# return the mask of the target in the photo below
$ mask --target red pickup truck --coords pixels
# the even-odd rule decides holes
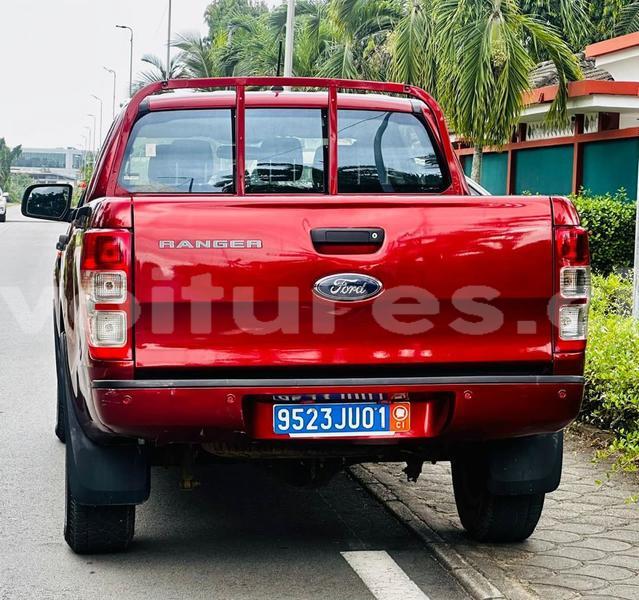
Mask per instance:
[[[183,465],[185,487],[192,484],[188,466],[198,461],[252,460],[262,462],[295,484],[321,484],[344,467],[366,461],[403,461],[410,480],[420,475],[424,461],[450,460],[460,521],[474,539],[514,542],[530,536],[540,516],[545,494],[559,486],[562,461],[562,429],[576,417],[581,403],[590,283],[588,238],[571,203],[564,198],[471,196],[451,144],[440,108],[424,90],[400,84],[318,79],[222,78],[157,82],[139,91],[116,119],[104,143],[93,176],[78,206],[72,209],[70,185],[33,186],[25,192],[22,209],[25,216],[70,222],[68,233],[60,238],[55,273],[54,321],[58,388],[58,435],[66,444],[66,541],[76,553],[127,549],[133,537],[135,506],[149,498],[151,465]]]

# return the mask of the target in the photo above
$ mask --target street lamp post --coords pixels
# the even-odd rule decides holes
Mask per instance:
[[[88,141],[88,145],[87,147],[89,155],[90,154],[92,154],[91,147],[92,149],[91,134],[91,130],[90,126],[83,126],[85,127],[83,128],[87,130]],[[85,160],[85,165],[86,163],[86,158]]]
[[[172,0],[169,0],[168,5],[168,21],[167,44],[167,48],[166,71],[166,80],[170,79],[170,60],[171,38],[171,30],[172,8]]]
[[[91,117],[93,120],[93,144],[92,149],[95,155],[97,149],[96,136],[96,115],[91,113],[87,113],[87,116]]]
[[[101,147],[102,142],[103,112],[103,102],[101,98],[96,95],[92,94],[91,93],[91,97],[98,101],[100,106],[99,113],[99,130],[98,147]]]
[[[130,26],[124,25],[116,25],[116,28],[125,29],[129,31],[130,35],[130,48],[129,81],[129,97],[131,97],[133,93],[132,75],[133,73],[133,42],[134,34],[133,30]]]
[[[112,119],[116,118],[115,117],[116,95],[116,71],[105,66],[103,66],[104,70],[112,74],[113,78],[113,88],[112,111]]]
[[[89,141],[88,143],[88,135],[82,134],[83,143],[82,170],[81,168],[82,174],[84,174],[86,170],[87,154]]]

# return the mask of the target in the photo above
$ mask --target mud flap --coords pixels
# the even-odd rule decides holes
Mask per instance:
[[[532,436],[492,442],[486,456],[487,461],[488,487],[489,491],[498,495],[516,495],[544,493],[554,491],[559,485],[561,477],[563,454],[563,431],[557,433]]]
[[[150,492],[150,470],[148,454],[145,446],[130,444],[108,446],[98,445],[87,436],[80,425],[70,391],[66,358],[63,354],[62,367],[65,373],[66,431],[66,462],[68,486],[73,498],[81,505],[129,505],[142,503],[148,499]],[[61,352],[66,352],[64,336],[60,341]]]

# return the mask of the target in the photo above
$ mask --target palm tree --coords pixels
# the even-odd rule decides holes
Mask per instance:
[[[471,176],[478,180],[481,170],[482,151],[485,146],[501,146],[509,140],[524,107],[524,95],[531,87],[529,75],[535,65],[533,51],[545,52],[554,63],[558,73],[559,91],[549,113],[549,121],[558,124],[566,121],[567,85],[570,80],[581,79],[581,74],[577,59],[555,29],[533,16],[523,13],[517,0],[440,0],[435,7],[439,56],[438,65],[438,97],[456,134],[471,142],[475,149]]]
[[[624,34],[635,32],[639,31],[639,0],[635,0],[622,8],[618,29],[618,32]]]
[[[314,75],[343,78],[392,79],[422,86],[440,100],[455,133],[474,144],[473,176],[479,178],[483,146],[501,146],[508,141],[522,111],[524,94],[530,90],[529,74],[540,55],[555,62],[559,78],[559,91],[550,111],[550,120],[556,124],[566,119],[567,82],[581,77],[577,60],[552,23],[558,23],[568,39],[575,41],[582,38],[588,22],[585,0],[375,0],[299,0],[297,4],[294,71],[297,76]],[[170,76],[272,75],[277,72],[279,47],[284,35],[286,8],[282,6],[269,12],[263,5],[245,0],[224,0],[210,6],[210,38],[202,39],[196,35],[181,35],[174,44],[182,53],[173,59]],[[155,68],[142,75],[142,82],[155,81],[166,77],[161,59],[148,55],[143,59]],[[630,10],[639,0],[633,0],[625,14],[629,24],[634,17]]]
[[[401,15],[389,37],[388,43],[389,53],[392,58],[390,70],[391,79],[424,87],[435,96],[438,85],[437,50],[438,46],[435,22],[435,0],[424,0],[420,2],[396,2],[398,11]]]
[[[153,68],[138,74],[138,78],[134,85],[134,89],[137,90],[150,83],[172,79],[180,78],[185,76],[185,68],[182,61],[183,59],[182,55],[173,56],[170,61],[168,74],[165,62],[160,57],[150,54],[144,54],[141,60]]]
[[[219,67],[215,52],[210,39],[201,37],[196,33],[184,33],[178,35],[177,40],[171,43],[172,46],[178,48],[181,52],[178,57],[184,72],[188,77],[204,78],[217,76]]]
[[[533,16],[546,23],[552,25],[561,31],[564,39],[568,42],[572,50],[576,52],[581,51],[584,45],[590,42],[595,28],[589,17],[589,11],[592,11],[597,3],[590,0],[521,0],[520,6],[523,13]],[[611,12],[610,0],[598,0],[602,4],[606,4],[605,12]],[[542,55],[537,57],[541,60],[545,60],[546,56]],[[600,15],[598,21],[602,20]]]
[[[380,0],[373,2],[366,0],[330,0],[328,10],[331,26],[330,39],[322,56],[318,74],[326,77],[380,79],[385,78],[383,66],[387,57],[385,43],[389,32],[400,16],[396,0]]]

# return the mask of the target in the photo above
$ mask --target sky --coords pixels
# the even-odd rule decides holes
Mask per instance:
[[[103,137],[108,130],[112,115],[113,77],[102,66],[106,66],[116,71],[116,107],[127,98],[129,79],[129,31],[115,28],[116,24],[130,25],[134,30],[134,76],[145,68],[139,58],[148,53],[166,57],[168,0],[0,0],[0,138],[4,137],[10,146],[21,144],[25,147],[84,147],[85,127],[94,124],[90,112],[99,120],[99,102],[90,96],[94,94],[103,100]],[[173,33],[207,31],[203,16],[206,7],[212,0],[172,0],[172,29]],[[278,5],[282,0],[266,0],[269,5]]]

